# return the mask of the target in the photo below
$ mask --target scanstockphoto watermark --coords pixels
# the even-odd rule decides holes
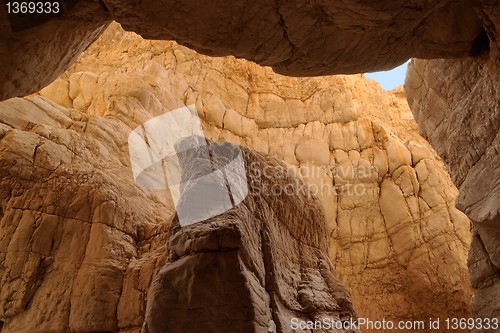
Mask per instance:
[[[347,180],[356,181],[366,179],[377,179],[380,170],[374,165],[333,165],[326,167],[319,167],[312,163],[301,164],[300,170],[291,168],[283,165],[263,165],[257,162],[252,162],[249,167],[256,177],[262,176],[267,177],[271,177],[276,176],[281,177],[294,175],[305,178],[319,178],[326,175],[331,178],[337,178]]]
[[[499,318],[429,318],[425,320],[389,320],[385,319],[377,320],[372,320],[368,318],[351,318],[347,320],[342,320],[331,318],[324,318],[313,320],[307,320],[296,318],[292,318],[290,322],[291,329],[296,332],[301,332],[305,330],[324,330],[328,331],[335,330],[350,330],[354,331],[377,330],[407,332],[412,331],[419,332],[423,330],[431,330],[439,332],[445,331],[470,330],[498,330],[500,327]]]
[[[336,167],[329,169],[345,176],[349,174],[349,178],[355,181],[334,184],[335,175],[331,172],[327,177],[324,169],[310,167],[306,167],[299,170],[288,167],[284,165],[266,165],[256,162],[252,162],[246,166],[249,173],[248,182],[249,193],[253,195],[292,196],[296,195],[307,196],[314,195],[318,196],[325,195],[336,195],[359,196],[365,195],[367,191],[367,187],[365,183],[357,181],[357,174],[370,174],[377,171],[376,167],[368,167],[348,168]],[[264,181],[273,179],[275,181]]]
[[[399,330],[412,331],[410,330],[420,331],[426,329],[426,321],[419,320],[394,321],[385,319],[379,320],[371,320],[367,318],[356,318],[358,319],[351,318],[347,320],[342,320],[331,318],[325,318],[314,320],[304,320],[297,318],[292,318],[290,324],[292,330],[296,332],[301,332],[305,330],[323,330],[330,331],[345,330],[349,331],[372,330]]]

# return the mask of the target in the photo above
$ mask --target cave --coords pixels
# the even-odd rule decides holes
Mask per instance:
[[[71,0],[57,2],[61,11],[17,13],[6,4],[0,18],[0,276],[0,332],[116,332],[125,333],[254,332],[265,333],[322,332],[462,331],[479,333],[500,331],[500,226],[500,192],[499,149],[500,109],[499,6],[494,1],[470,0],[432,2],[364,1],[243,2],[222,0],[209,4],[198,0],[174,1]],[[387,91],[363,73],[388,70],[409,62],[403,85]]]

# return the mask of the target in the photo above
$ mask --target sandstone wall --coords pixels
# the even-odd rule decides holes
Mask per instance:
[[[65,265],[63,256],[57,257],[50,251],[39,258],[52,257],[60,266],[48,266],[55,275],[60,268],[72,271],[67,280],[76,291],[52,296],[52,282],[39,272],[28,282],[30,292],[2,296],[4,310],[16,301],[23,305],[3,315],[7,332],[29,329],[44,322],[46,316],[31,315],[46,299],[71,301],[72,308],[44,306],[45,311],[59,313],[59,327],[134,332],[142,326],[147,290],[163,259],[166,228],[173,212],[170,204],[153,192],[145,196],[132,183],[125,140],[130,130],[146,120],[183,105],[195,104],[208,137],[217,141],[230,141],[281,159],[315,190],[325,210],[331,257],[340,279],[350,287],[354,305],[360,316],[376,319],[426,319],[430,317],[469,316],[470,289],[465,265],[470,236],[468,219],[454,207],[457,192],[437,155],[419,134],[402,91],[384,92],[374,82],[359,75],[318,78],[285,78],[252,63],[232,58],[209,58],[171,42],[144,41],[133,33],[125,33],[114,23],[106,32],[66,73],[36,96],[4,102],[1,107],[4,136],[0,143],[6,157],[2,159],[2,200],[4,237],[1,250],[4,256],[13,257],[19,243],[28,256],[39,252],[30,248],[35,239],[30,228],[18,229],[24,214],[13,215],[18,207],[14,202],[32,203],[30,198],[41,191],[28,191],[62,170],[75,170],[76,176],[61,176],[70,183],[61,190],[49,190],[64,212],[50,211],[61,226],[67,219],[77,220],[79,228],[95,229],[95,237],[103,237],[94,225],[116,226],[125,225],[133,229],[97,242],[100,248],[106,248],[111,252],[92,250],[95,241],[85,237],[78,246],[83,262],[107,272],[121,272],[122,280],[110,284],[105,278],[93,279],[85,265]],[[15,271],[16,262],[11,259],[2,267],[2,290],[24,284],[24,267]],[[91,171],[100,175],[95,186],[111,193],[104,199],[94,199],[94,193],[73,180]],[[41,159],[46,141],[55,148],[49,160],[55,166],[50,169],[33,167],[34,156]],[[108,290],[114,296],[98,298],[83,310],[77,303],[101,290]],[[46,198],[39,198],[32,210],[41,216],[54,203]],[[28,175],[25,166],[16,171],[17,159],[30,166]],[[115,311],[116,321],[106,322],[102,319]],[[100,201],[110,202],[112,209],[101,207]],[[78,215],[83,208],[89,206],[87,215]],[[32,304],[27,311],[21,312],[25,304]],[[24,138],[15,140],[16,133]]]
[[[0,109],[0,185],[1,219],[0,258],[0,310],[4,332],[18,332],[117,331],[119,326],[128,326],[142,319],[140,298],[146,293],[165,252],[166,228],[169,221],[164,208],[155,197],[148,196],[137,188],[130,176],[129,162],[126,157],[126,127],[117,121],[89,117],[74,109],[66,109],[44,98],[34,97],[25,99],[13,99],[3,103]],[[120,303],[120,299],[124,294],[130,297],[128,302]],[[121,318],[125,312],[126,324]]]
[[[19,31],[19,22],[23,15],[6,15],[5,11],[0,12],[0,80],[2,84],[0,100],[35,92],[59,76],[86,46],[97,38],[101,26],[114,19],[123,24],[126,29],[141,34],[144,38],[173,40],[209,55],[236,55],[272,67],[280,73],[299,76],[355,73],[392,68],[412,57],[434,58],[463,57],[475,52],[477,41],[481,39],[483,29],[470,0],[441,0],[437,1],[407,0],[375,1],[358,0],[336,1],[277,1],[263,0],[250,2],[229,0],[206,1],[194,0],[184,1],[181,6],[177,1],[80,0],[76,1],[60,1],[64,4],[77,4],[60,15],[44,24],[31,23]],[[34,15],[35,23],[45,15]]]
[[[424,135],[443,158],[454,181],[461,190],[457,202],[457,207],[468,215],[473,222],[474,233],[468,263],[474,289],[473,308],[474,315],[481,317],[500,317],[500,305],[498,297],[500,288],[499,279],[500,262],[498,255],[499,224],[500,180],[499,162],[500,140],[500,91],[498,83],[500,79],[499,39],[500,13],[498,6],[484,0],[482,9],[478,9],[488,30],[489,42],[483,45],[483,53],[477,57],[460,60],[414,60],[409,70],[406,85],[410,105]]]

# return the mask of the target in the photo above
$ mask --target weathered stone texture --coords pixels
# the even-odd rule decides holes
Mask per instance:
[[[469,1],[400,1],[380,2],[353,0],[340,2],[322,1],[257,1],[249,2],[220,0],[209,4],[196,0],[185,1],[181,7],[174,1],[139,1],[127,4],[120,0],[105,0],[113,16],[127,29],[139,33],[145,38],[162,39],[172,39],[209,55],[233,55],[255,61],[261,64],[271,66],[278,72],[295,75],[321,75],[337,73],[355,73],[392,67],[403,62],[410,57],[434,57],[465,56],[469,54],[474,40],[481,30],[481,25]]]
[[[434,1],[412,0],[371,1],[363,0],[331,1],[318,0],[274,1],[269,0],[249,1],[220,0],[208,2],[197,0],[182,1],[182,6],[176,1],[79,0],[70,11],[52,21],[18,32],[13,32],[4,11],[0,15],[0,56],[0,78],[3,83],[0,100],[35,92],[56,78],[97,35],[101,25],[114,18],[128,30],[136,32],[149,39],[175,40],[204,54],[222,56],[233,55],[251,60],[263,65],[271,66],[279,73],[298,76],[348,74],[387,69],[403,63],[411,57],[434,58],[464,57],[476,51],[477,38],[481,36],[482,26],[470,0],[444,0]]]
[[[86,319],[88,330],[106,330],[110,324],[124,332],[140,330],[144,317],[145,295],[152,278],[160,267],[166,231],[158,228],[172,216],[171,204],[157,193],[142,198],[138,207],[128,204],[128,197],[145,195],[132,184],[125,144],[129,131],[148,119],[184,105],[195,104],[207,135],[213,141],[229,141],[278,158],[299,176],[317,195],[324,209],[331,257],[339,277],[351,290],[353,304],[360,316],[376,319],[389,319],[468,316],[470,293],[467,271],[465,265],[470,238],[468,219],[453,206],[457,193],[442,163],[426,141],[420,136],[401,89],[388,93],[361,75],[317,78],[288,78],[249,62],[232,58],[209,58],[171,42],[145,41],[133,33],[125,33],[114,23],[105,33],[65,74],[34,97],[7,101],[2,105],[0,147],[16,151],[24,147],[28,162],[39,140],[39,131],[55,143],[58,150],[47,160],[59,167],[50,173],[69,168],[97,170],[106,181],[100,188],[117,187],[112,191],[124,200],[112,199],[116,214],[139,210],[132,226],[154,225],[154,231],[123,234],[123,240],[98,255],[105,261],[104,271],[123,272],[121,296],[117,302],[118,283],[109,284],[105,277],[93,284],[87,274],[74,267],[73,274],[82,277],[78,285],[92,295],[102,288],[112,294],[104,312],[102,304],[72,311],[73,315],[65,314],[67,326],[83,328]],[[13,154],[4,170],[8,173],[16,164],[20,175],[6,177],[13,182],[29,182],[16,192],[8,187],[6,203],[15,194],[24,202],[29,188],[46,180],[24,176],[33,166],[23,167],[13,160],[26,160]],[[36,306],[24,312],[5,317],[7,332],[23,321]],[[111,324],[96,320],[118,309],[116,321]],[[31,110],[36,116],[20,111],[33,106],[33,102],[51,105]],[[13,230],[23,216],[2,220]],[[115,247],[121,248],[119,259],[106,258]],[[70,213],[79,205],[58,200]],[[12,207],[4,204],[4,217],[11,213]],[[14,133],[31,138],[13,141]],[[104,209],[109,215],[101,220],[114,219],[109,209]],[[239,266],[238,257],[231,257],[232,263]],[[61,113],[78,119],[68,121]],[[90,216],[83,225],[92,226]],[[83,162],[76,162],[74,155],[78,155]],[[88,265],[98,266],[93,258]],[[108,244],[117,241],[108,237]],[[94,315],[97,324],[90,324]],[[41,156],[43,144],[36,156]],[[162,218],[151,220],[157,214]],[[92,212],[100,205],[92,206]]]
[[[498,246],[500,235],[500,168],[500,102],[500,61],[499,44],[500,10],[496,1],[482,1],[482,7],[477,9],[482,15],[489,39],[483,40],[482,53],[475,57],[462,60],[414,60],[410,67],[406,83],[409,103],[423,134],[443,158],[454,181],[461,190],[456,205],[472,219],[474,232],[469,257],[469,268],[474,289],[473,306],[474,316],[500,318],[500,306],[498,302],[500,290],[500,260]]]
[[[246,167],[246,177],[251,187],[248,195],[243,202],[225,213],[200,223],[182,228],[175,219],[169,245],[169,259],[156,278],[149,297],[144,330],[150,333],[173,332],[277,332],[292,333],[292,319],[297,318],[305,321],[326,318],[338,320],[348,320],[355,317],[348,291],[339,281],[328,255],[329,242],[324,211],[320,202],[293,173],[287,173],[287,166],[271,157],[244,149],[243,154]],[[183,174],[190,174],[197,165],[192,163],[183,167]],[[282,189],[289,188],[289,192],[262,191],[273,187]],[[347,329],[334,332],[355,332]]]
[[[3,322],[3,332],[16,332],[117,331],[119,327],[131,326],[145,306],[145,295],[155,273],[155,268],[161,267],[165,249],[167,216],[159,200],[137,188],[130,176],[129,162],[124,153],[126,148],[126,129],[121,122],[91,117],[75,109],[66,109],[39,95],[23,99],[12,99],[2,103],[0,109],[0,201],[1,205],[0,224],[0,315]]]

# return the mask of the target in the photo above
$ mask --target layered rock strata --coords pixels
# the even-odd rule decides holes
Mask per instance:
[[[162,263],[165,247],[160,245],[168,236],[165,229],[174,213],[171,203],[158,193],[144,193],[133,184],[126,141],[130,131],[145,121],[181,106],[195,104],[206,134],[211,140],[232,142],[278,158],[294,171],[320,200],[324,209],[331,257],[340,278],[351,290],[353,303],[360,316],[374,319],[426,319],[430,317],[469,316],[470,289],[465,265],[470,236],[468,219],[453,206],[457,193],[440,160],[424,139],[420,136],[402,91],[384,92],[373,82],[362,77],[288,78],[246,61],[230,58],[209,58],[171,42],[146,41],[114,24],[66,73],[36,96],[8,101],[1,105],[4,134],[0,146],[11,152],[4,168],[5,202],[16,196],[26,202],[27,190],[44,178],[19,179],[24,169],[13,175],[11,169],[19,157],[11,151],[35,151],[40,135],[45,135],[42,142],[55,141],[55,155],[76,154],[84,157],[71,157],[47,175],[68,168],[98,170],[111,179],[98,187],[117,186],[112,192],[123,198],[142,196],[137,205],[120,206],[129,199],[113,200],[113,207],[102,220],[115,222],[114,211],[138,211],[132,225],[144,232],[132,233],[131,243],[138,249],[122,256],[118,265],[124,275],[118,302],[108,302],[104,312],[101,305],[88,305],[86,312],[76,311],[71,315],[61,309],[61,327],[87,327],[87,331],[115,329],[130,333],[139,330],[143,323],[147,289]],[[41,325],[45,318],[32,315],[38,306],[3,315],[7,332]],[[45,277],[34,285],[30,305],[43,300],[72,297],[43,295]],[[89,285],[78,284],[88,295],[108,286],[104,281]],[[5,235],[14,234],[21,217],[8,217],[1,221],[12,230]],[[33,145],[26,139],[11,142],[12,132],[35,138]],[[4,267],[5,282],[13,280],[10,272],[14,264],[9,261]],[[116,312],[115,320],[107,323],[92,320]],[[12,236],[6,236],[1,252],[7,257]],[[15,297],[7,294],[3,300],[3,308],[9,307]],[[17,183],[26,181],[25,190],[13,191]],[[11,206],[3,204],[4,216],[12,210]],[[115,249],[114,240],[108,239],[107,248]],[[100,257],[107,268],[107,252]],[[92,225],[90,217],[78,219]],[[23,236],[27,245],[31,238]]]
[[[500,232],[500,171],[498,167],[500,163],[500,90],[498,86],[500,79],[499,29],[500,25],[500,13],[497,6],[483,2],[485,6],[482,14],[491,42],[484,45],[482,54],[476,57],[463,60],[415,60],[410,67],[406,85],[410,106],[420,126],[422,135],[426,137],[443,158],[454,181],[460,189],[460,194],[457,200],[457,207],[468,215],[473,222],[474,233],[468,263],[474,290],[473,306],[474,316],[490,318],[500,318],[500,306],[498,295],[500,291],[499,274],[500,265],[498,243]]]

